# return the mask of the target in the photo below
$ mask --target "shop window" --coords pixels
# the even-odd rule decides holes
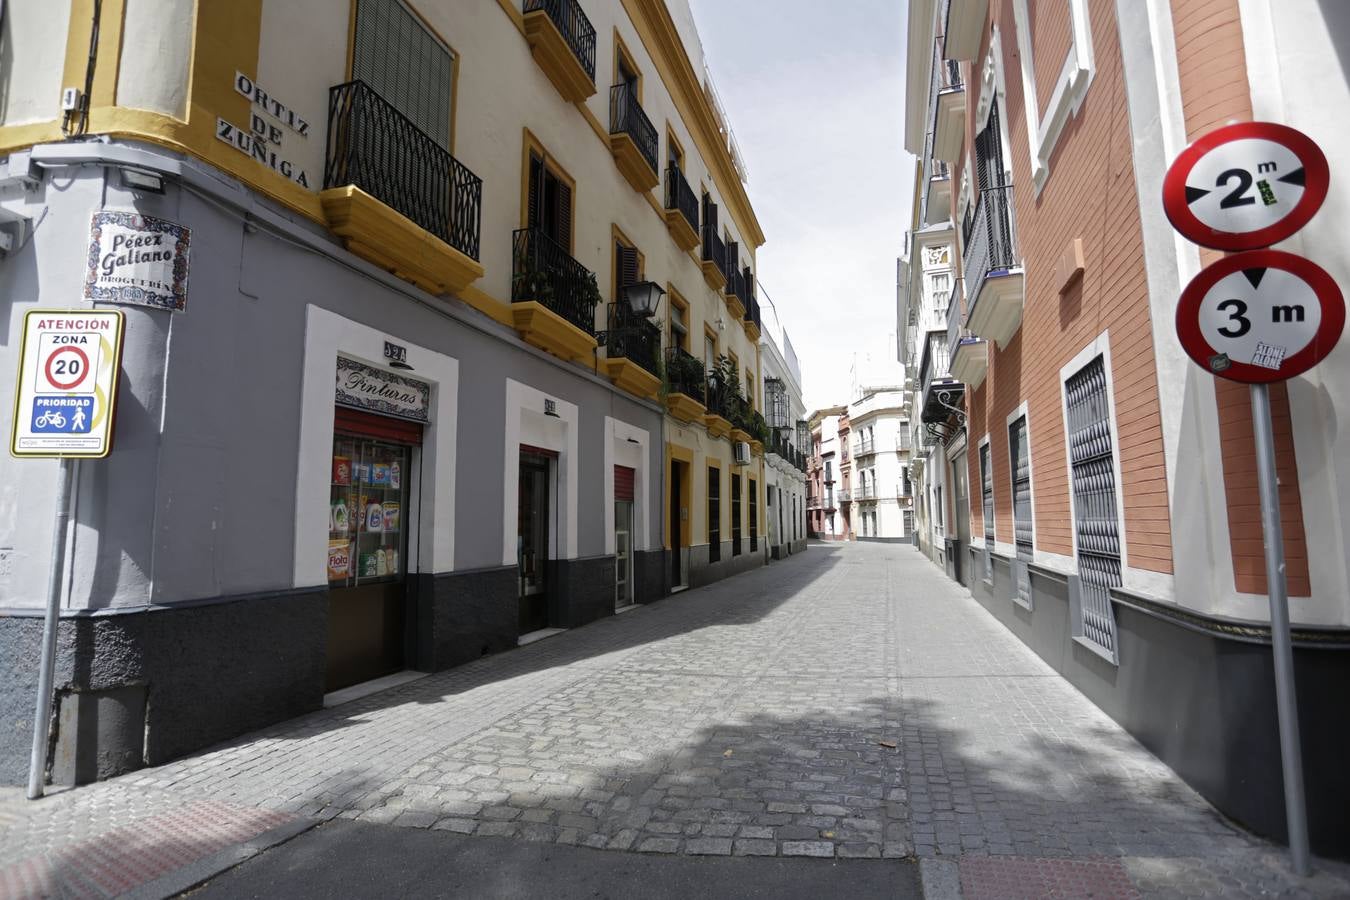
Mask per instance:
[[[331,588],[361,586],[381,582],[399,582],[407,571],[406,530],[409,492],[410,446],[340,434],[334,437],[329,522],[328,560],[328,581]]]

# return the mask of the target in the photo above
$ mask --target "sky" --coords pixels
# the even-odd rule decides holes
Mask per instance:
[[[895,338],[895,260],[901,254],[912,201],[913,159],[903,150],[905,4],[896,0],[690,0],[708,63],[749,172],[748,193],[767,240],[757,253],[757,277],[772,300],[800,359],[807,410],[848,402],[854,353],[884,357]]]

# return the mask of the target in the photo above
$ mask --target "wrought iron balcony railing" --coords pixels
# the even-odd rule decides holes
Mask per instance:
[[[726,266],[726,248],[724,242],[716,233],[715,229],[710,227],[706,223],[703,229],[702,260],[714,262],[719,271],[725,272]]]
[[[558,243],[537,227],[513,231],[513,263],[512,302],[536,301],[591,336],[595,331],[595,306],[599,295],[594,274],[578,262]]]
[[[709,371],[706,375],[705,405],[708,413],[717,415],[734,423],[735,403],[739,398],[730,385],[723,381],[719,374],[715,371]]]
[[[658,131],[643,110],[638,100],[635,84],[622,83],[612,86],[610,96],[610,134],[628,134],[654,172],[658,172]]]
[[[596,31],[576,0],[525,0],[523,12],[527,13],[542,9],[553,22],[593,83],[595,76],[596,42]]]
[[[965,248],[963,256],[963,267],[966,303],[966,319],[978,303],[984,281],[989,274],[1019,265],[1015,253],[1012,213],[1012,184],[980,190],[975,210],[965,226]]]
[[[728,241],[725,245],[726,251],[723,266],[723,271],[727,282],[726,292],[730,294],[735,293],[737,297],[741,296],[736,285],[741,277],[739,266],[739,243],[734,241]]]
[[[325,188],[354,185],[472,259],[479,257],[483,181],[367,84],[359,80],[331,87],[324,181]]]
[[[875,451],[874,440],[869,438],[864,438],[859,440],[856,450],[856,455],[861,456],[873,454]]]
[[[625,303],[609,303],[607,311],[607,329],[605,333],[605,344],[608,358],[625,358],[635,363],[652,375],[658,375],[661,349],[661,331],[659,327],[647,320],[638,318]]]
[[[669,347],[666,352],[666,377],[670,392],[684,394],[701,402],[706,399],[706,375],[702,362],[680,347]]]
[[[699,200],[677,164],[671,162],[666,171],[665,209],[678,210],[696,233],[699,228]]]

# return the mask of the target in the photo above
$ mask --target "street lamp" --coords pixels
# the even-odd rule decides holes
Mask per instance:
[[[666,292],[654,282],[648,281],[641,281],[628,286],[625,290],[625,297],[633,313],[640,318],[649,318],[655,315],[658,307],[661,296]]]

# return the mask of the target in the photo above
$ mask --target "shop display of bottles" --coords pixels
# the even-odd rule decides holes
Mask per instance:
[[[400,577],[404,573],[402,522],[407,493],[404,482],[408,462],[406,449],[397,446],[355,438],[337,437],[334,444],[329,515],[328,575],[330,586],[350,586]]]

